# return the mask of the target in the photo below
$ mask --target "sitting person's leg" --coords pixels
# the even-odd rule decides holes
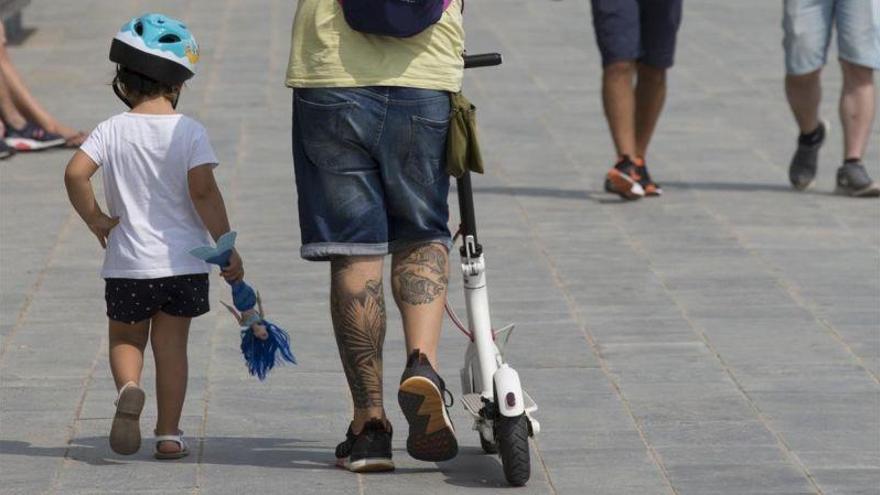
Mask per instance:
[[[6,80],[0,70],[0,118],[2,118],[4,131],[7,126],[16,129],[23,128],[27,122],[26,118],[20,113],[13,98]]]
[[[86,139],[86,134],[61,123],[46,110],[30,92],[11,60],[6,48],[6,40],[4,28],[0,22],[0,73],[3,77],[6,89],[18,110],[19,114],[28,120],[34,122],[48,134],[54,134],[62,136],[68,146],[79,146]],[[7,120],[6,123],[13,129],[24,129],[27,122],[11,122]]]
[[[0,137],[6,136],[6,123],[9,122],[12,126],[25,121],[24,117],[20,114],[15,106],[1,73],[0,74]],[[14,148],[6,144],[5,140],[0,139],[0,159],[5,159],[11,157],[15,152]]]

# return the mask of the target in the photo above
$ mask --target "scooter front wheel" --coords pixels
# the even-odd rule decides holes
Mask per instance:
[[[496,420],[495,437],[500,455],[506,480],[513,486],[523,486],[528,482],[531,473],[529,443],[529,421],[527,415],[523,414],[516,417],[500,417]]]

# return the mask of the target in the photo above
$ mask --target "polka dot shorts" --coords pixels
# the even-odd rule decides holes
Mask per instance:
[[[159,311],[175,316],[195,318],[209,311],[209,285],[208,274],[193,274],[151,279],[106,278],[105,297],[107,308],[107,316],[113,320],[133,324],[152,317]]]

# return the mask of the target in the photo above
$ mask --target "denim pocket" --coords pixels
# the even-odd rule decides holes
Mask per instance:
[[[354,135],[349,121],[351,110],[356,104],[352,101],[342,99],[336,95],[320,93],[315,93],[316,99],[328,101],[313,101],[303,98],[299,93],[295,93],[295,101],[296,125],[301,126],[299,133],[301,137],[303,149],[311,162],[317,167],[334,172],[347,171],[350,160],[344,160],[347,151],[346,136]],[[308,95],[312,96],[313,90]]]
[[[449,126],[449,119],[438,121],[414,115],[411,118],[411,137],[410,150],[404,172],[408,177],[424,186],[431,186],[445,174],[445,162],[446,143]]]

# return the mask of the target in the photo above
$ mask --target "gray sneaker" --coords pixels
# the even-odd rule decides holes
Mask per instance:
[[[813,184],[816,175],[818,164],[818,154],[827,137],[830,132],[830,126],[828,122],[824,120],[820,122],[821,137],[817,142],[810,144],[799,141],[798,147],[791,160],[789,171],[789,178],[793,187],[798,190],[805,190]]]
[[[854,197],[875,197],[880,196],[880,184],[872,180],[861,162],[850,161],[844,163],[837,171],[837,185],[835,193]]]

